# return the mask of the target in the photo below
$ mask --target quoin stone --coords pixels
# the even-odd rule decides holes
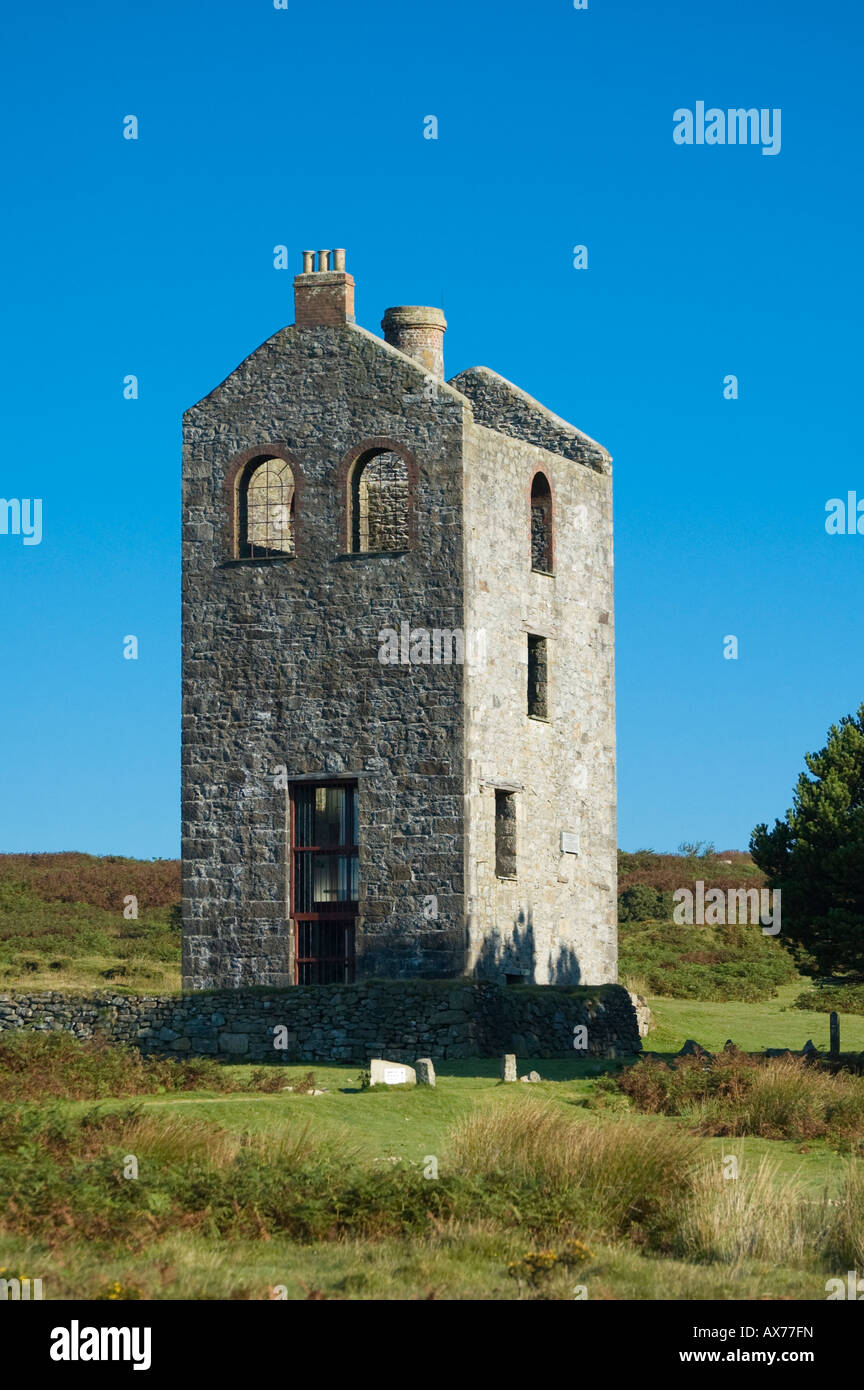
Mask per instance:
[[[294,284],[295,321],[266,340],[183,416],[183,982],[185,991],[355,983],[374,978],[600,986],[617,980],[617,920],[611,459],[605,448],[494,371],[479,365],[444,379],[444,312],[429,306],[395,306],[383,312],[381,337],[355,323],[355,283],[342,248],[304,252]],[[435,659],[419,643],[408,661],[381,663],[381,631],[403,631],[446,634],[445,652],[484,634],[483,661]]]

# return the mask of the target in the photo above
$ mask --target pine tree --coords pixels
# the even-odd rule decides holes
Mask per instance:
[[[809,772],[799,776],[791,808],[769,833],[765,823],[755,827],[750,844],[751,855],[768,878],[769,888],[781,890],[783,940],[792,946],[802,972],[813,976],[864,972],[864,703],[855,716],[845,716],[829,730],[826,746],[818,753],[804,755]]]

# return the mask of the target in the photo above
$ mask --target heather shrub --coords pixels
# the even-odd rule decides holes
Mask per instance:
[[[0,884],[33,894],[44,901],[84,904],[103,909],[121,911],[126,894],[134,894],[143,908],[168,908],[179,901],[181,895],[180,860],[140,860],[118,856],[99,856],[74,852],[58,853],[0,854]]]
[[[281,1068],[260,1068],[242,1081],[235,1081],[214,1058],[194,1057],[179,1059],[143,1056],[135,1048],[114,1043],[99,1035],[85,1041],[63,1032],[0,1031],[0,1101],[33,1100],[48,1098],[80,1100],[130,1096],[165,1091],[211,1090],[219,1092],[240,1090],[275,1091],[287,1084]]]
[[[630,852],[618,850],[618,869],[619,891],[636,884],[645,884],[663,892],[670,892],[683,887],[693,887],[695,879],[710,880],[711,885],[725,889],[761,885],[764,881],[764,875],[754,862],[749,853],[727,850],[705,853],[713,847],[697,843],[681,848],[696,849],[697,853],[661,854],[647,849]]]
[[[758,1059],[744,1056],[719,1054],[709,1066],[696,1057],[675,1058],[672,1065],[648,1058],[624,1070],[611,1081],[642,1112],[681,1116],[701,1135],[753,1135],[768,1139],[828,1138],[843,1148],[864,1149],[864,1080],[844,1072],[831,1073],[797,1058]]]

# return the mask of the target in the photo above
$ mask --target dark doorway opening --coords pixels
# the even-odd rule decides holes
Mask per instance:
[[[352,983],[355,975],[355,934],[358,893],[357,784],[347,782],[294,783],[291,796],[290,854],[291,858],[291,918],[294,937],[295,984]]]

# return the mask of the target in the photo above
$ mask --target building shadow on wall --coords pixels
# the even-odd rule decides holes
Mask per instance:
[[[582,981],[581,967],[577,953],[571,944],[567,944],[559,947],[557,955],[553,957],[551,951],[548,958],[548,978],[550,984],[559,985],[579,985]]]
[[[497,925],[487,934],[476,961],[474,971],[477,978],[494,980],[503,983],[516,983],[521,979],[533,983],[537,974],[537,948],[532,914],[519,911],[512,928],[505,936]],[[554,985],[578,985],[581,981],[581,968],[577,954],[570,944],[560,947],[557,956],[550,953],[547,960],[548,982]]]

